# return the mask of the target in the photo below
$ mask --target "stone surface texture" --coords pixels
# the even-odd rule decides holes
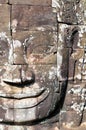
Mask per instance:
[[[36,1],[32,0],[9,0],[9,3],[12,4],[24,4],[33,5],[46,6],[52,6],[52,0],[42,0],[44,1],[40,0],[34,0]]]
[[[8,0],[0,0],[0,4],[4,4],[8,3]]]
[[[86,58],[86,0],[0,0],[0,130],[86,130]]]

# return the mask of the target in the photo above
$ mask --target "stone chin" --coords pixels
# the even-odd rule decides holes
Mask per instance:
[[[27,98],[19,100],[15,100],[13,103],[13,107],[12,104],[12,99],[8,99],[8,104],[2,103],[5,104],[0,111],[4,113],[3,114],[0,118],[1,122],[6,122],[10,123],[11,122],[18,123],[22,123],[31,122],[31,123],[35,121],[40,121],[40,119],[46,119],[54,110],[58,101],[59,101],[59,97],[60,97],[58,93],[52,92],[55,90],[48,90],[48,89],[44,91],[40,96],[32,98]],[[6,107],[7,104],[7,109]],[[4,100],[3,101],[4,103]]]
[[[35,70],[34,71],[32,67],[31,70],[32,70],[31,72],[34,72],[35,77],[35,80],[31,80],[33,79],[34,79],[34,76],[30,72],[27,68],[27,71],[25,71],[25,75],[27,74],[28,74],[27,77],[24,78],[27,82],[27,80],[28,79],[28,84],[25,84],[26,82],[20,82],[21,80],[16,80],[15,76],[13,75],[15,74],[14,71],[18,70],[17,66],[10,67],[10,69],[7,69],[7,73],[3,74],[2,76],[2,80],[0,86],[1,91],[0,96],[0,113],[3,113],[1,114],[0,115],[0,122],[11,123],[11,122],[16,123],[20,123],[33,122],[47,119],[48,116],[52,118],[51,116],[51,114],[56,108],[58,112],[58,108],[57,103],[59,102],[60,98],[60,90],[58,81],[55,71],[56,73],[56,69],[50,65],[44,66],[36,66],[39,67]],[[17,78],[17,79],[21,79],[18,76],[20,74],[18,71]],[[31,76],[31,78],[28,78],[28,75]],[[14,76],[14,78],[10,78],[13,76]],[[24,75],[23,76],[22,78],[23,80]],[[33,81],[35,82],[32,83],[32,81]],[[22,67],[21,71],[23,69]],[[31,85],[30,82],[30,80],[31,81]],[[9,77],[7,76],[10,75]],[[39,70],[41,71],[38,71]]]

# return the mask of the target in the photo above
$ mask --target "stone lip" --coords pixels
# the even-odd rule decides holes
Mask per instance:
[[[46,99],[49,95],[50,91],[51,90],[47,89],[42,90],[44,89],[39,89],[39,92],[38,92],[34,94],[32,92],[32,95],[20,94],[12,94],[11,96],[7,95],[6,96],[2,94],[0,94],[1,100],[3,101],[2,105],[4,108],[15,109],[25,109],[32,108],[36,106],[45,100],[46,100]]]
[[[18,93],[20,92],[16,93],[18,92],[14,93],[10,93],[0,92],[0,97],[14,99],[19,99],[30,98],[34,97],[32,98],[40,96],[46,89],[43,87],[41,88],[29,88],[29,90],[30,91],[26,92]]]

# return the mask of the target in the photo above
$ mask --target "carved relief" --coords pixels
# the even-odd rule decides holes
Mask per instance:
[[[74,128],[77,130],[86,129],[86,94],[86,57],[86,37],[85,39],[86,31],[86,4],[85,0],[43,0],[24,0],[0,0],[0,130],[49,130],[71,130]]]

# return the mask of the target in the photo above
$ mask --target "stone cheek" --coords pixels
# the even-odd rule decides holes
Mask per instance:
[[[7,39],[2,40],[1,38],[0,43],[0,65],[4,65],[4,64],[8,63],[9,49],[9,44],[7,40]]]
[[[14,58],[14,61],[15,59],[17,64],[20,61],[21,64],[22,60],[19,59],[24,58],[26,60],[22,63],[25,64],[25,62],[29,64],[56,64],[57,62],[56,52],[57,50],[56,51],[57,45],[57,34],[56,32],[48,31],[43,31],[39,30],[41,31],[18,31],[15,33],[13,33],[14,45],[18,43],[22,44],[23,43],[22,47],[23,47],[23,44],[25,48],[24,48],[20,48],[23,49],[23,54],[22,53],[18,53],[22,55],[22,57],[19,55]],[[17,50],[16,52],[14,48],[14,56],[16,54],[17,56],[17,51],[18,52],[19,52],[19,50],[17,46],[16,49],[18,49],[18,51]],[[20,58],[17,60],[17,59],[19,56]],[[24,49],[25,49],[25,53],[24,50]]]

